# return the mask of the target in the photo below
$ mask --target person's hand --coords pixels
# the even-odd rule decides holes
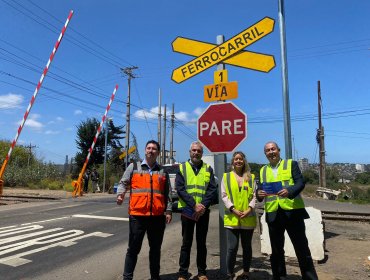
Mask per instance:
[[[277,194],[278,196],[286,198],[286,196],[287,198],[289,194],[287,189],[283,188],[285,189],[280,190]]]
[[[241,216],[239,217],[241,218],[245,218],[246,217],[251,213],[252,209],[252,208],[249,207],[247,210],[243,211]]]
[[[126,193],[122,193],[122,194],[117,195],[117,201],[116,199],[117,205],[122,205],[125,194]]]
[[[194,206],[194,210],[197,214],[198,213],[204,214],[205,210],[205,206],[203,204],[198,203]]]
[[[238,211],[235,207],[232,211],[232,213],[240,218],[241,217],[243,212],[239,210]]]
[[[257,195],[257,196],[261,198],[265,198],[267,195],[267,193],[263,190],[258,190]]]
[[[167,224],[171,223],[172,219],[172,213],[167,212],[166,215],[166,224]]]

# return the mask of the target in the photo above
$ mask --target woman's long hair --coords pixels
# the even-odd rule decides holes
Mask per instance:
[[[233,153],[231,161],[231,170],[235,171],[234,166],[234,160],[237,155],[240,155],[243,159],[244,164],[242,170],[242,176],[244,180],[248,182],[250,180],[251,176],[251,170],[246,157],[244,153],[240,151],[237,151]]]

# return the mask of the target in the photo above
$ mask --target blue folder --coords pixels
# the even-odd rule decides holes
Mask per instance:
[[[189,219],[191,219],[195,221],[199,221],[198,220],[196,217],[196,213],[194,209],[188,206],[187,206],[183,208],[182,211],[181,215]]]
[[[272,195],[276,194],[281,190],[283,189],[282,184],[280,181],[279,182],[275,182],[265,183],[267,182],[262,183],[263,190],[268,194],[272,194]]]

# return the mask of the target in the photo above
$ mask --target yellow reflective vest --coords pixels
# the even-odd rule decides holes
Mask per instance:
[[[233,172],[223,174],[223,180],[228,198],[229,198],[235,208],[240,211],[244,211],[249,208],[249,204],[253,197],[254,175],[252,174],[250,179],[248,182],[244,181],[241,189],[239,190],[238,183]],[[224,226],[229,228],[248,229],[252,229],[256,227],[256,214],[254,210],[247,216],[241,219],[230,211],[229,209],[225,209],[224,220]]]
[[[289,190],[289,187],[294,186],[294,182],[292,176],[292,169],[291,171],[292,163],[292,159],[283,160],[282,159],[278,167],[276,179],[270,165],[266,165],[261,168],[260,173],[260,177],[261,183],[280,182],[282,183],[283,187]],[[300,194],[293,199],[285,198],[280,197],[276,195],[270,195],[265,197],[265,211],[269,213],[277,211],[279,206],[285,210],[291,210],[305,208],[304,202]]]
[[[201,203],[206,192],[207,187],[210,181],[210,174],[209,165],[204,162],[198,174],[196,176],[189,162],[188,162],[182,163],[179,167],[180,171],[184,178],[185,186],[187,193],[193,197],[196,203]],[[187,204],[179,197],[178,208],[184,208]]]

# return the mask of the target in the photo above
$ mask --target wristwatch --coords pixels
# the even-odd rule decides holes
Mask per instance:
[[[236,207],[232,206],[229,208],[230,212],[234,212],[233,211],[235,208]]]

